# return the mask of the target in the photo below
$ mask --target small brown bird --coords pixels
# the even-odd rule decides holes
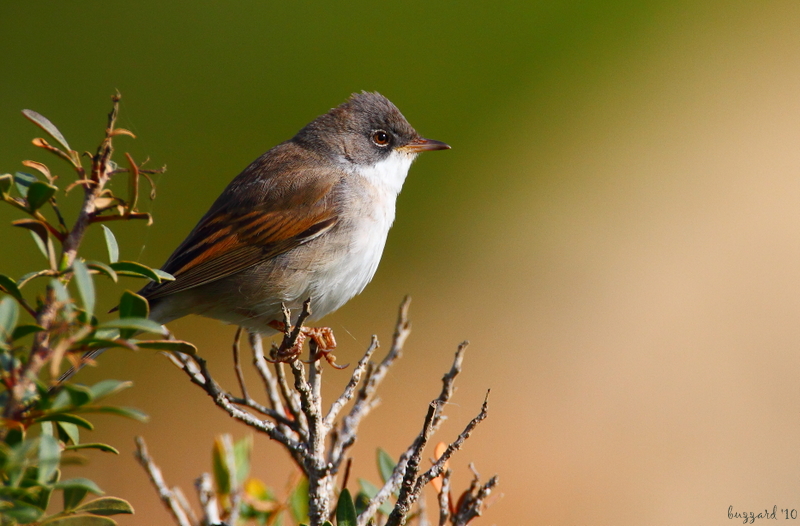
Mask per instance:
[[[443,142],[422,138],[388,99],[379,94],[363,92],[306,125],[296,136],[264,153],[232,181],[185,240],[168,259],[162,269],[175,277],[175,281],[149,284],[139,292],[151,302],[151,319],[163,324],[192,313],[238,325],[258,334],[271,334],[283,328],[281,304],[297,310],[308,297],[313,298],[313,321],[335,310],[364,289],[376,271],[395,213],[395,202],[413,161],[420,152],[451,148]],[[332,337],[325,343],[322,333],[311,331],[310,336],[320,338],[320,348],[336,344]]]

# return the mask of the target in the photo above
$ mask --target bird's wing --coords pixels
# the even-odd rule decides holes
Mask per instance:
[[[176,281],[151,283],[139,293],[151,300],[200,286],[226,277],[284,253],[323,234],[334,226],[338,219],[330,194],[336,179],[321,176],[314,170],[306,170],[301,173],[283,173],[280,178],[268,177],[253,181],[254,177],[247,177],[247,170],[233,182],[164,265],[163,270],[173,275]],[[240,199],[230,200],[231,194],[237,195]]]

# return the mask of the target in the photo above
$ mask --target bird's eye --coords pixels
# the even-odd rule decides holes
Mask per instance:
[[[375,144],[379,146],[387,146],[390,141],[390,135],[386,132],[382,130],[377,130],[372,133],[372,139]]]

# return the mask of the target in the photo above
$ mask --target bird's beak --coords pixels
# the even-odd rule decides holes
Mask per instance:
[[[443,150],[452,148],[449,145],[443,142],[430,139],[418,138],[399,148],[399,150],[411,153],[419,153],[425,151]]]

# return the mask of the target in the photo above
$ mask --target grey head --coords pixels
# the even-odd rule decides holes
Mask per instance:
[[[385,159],[394,151],[399,151],[414,155],[427,150],[450,149],[448,145],[443,142],[422,138],[408,122],[393,103],[379,93],[362,92],[352,95],[346,102],[322,115],[303,128],[291,141],[325,156],[360,165],[374,165]]]

